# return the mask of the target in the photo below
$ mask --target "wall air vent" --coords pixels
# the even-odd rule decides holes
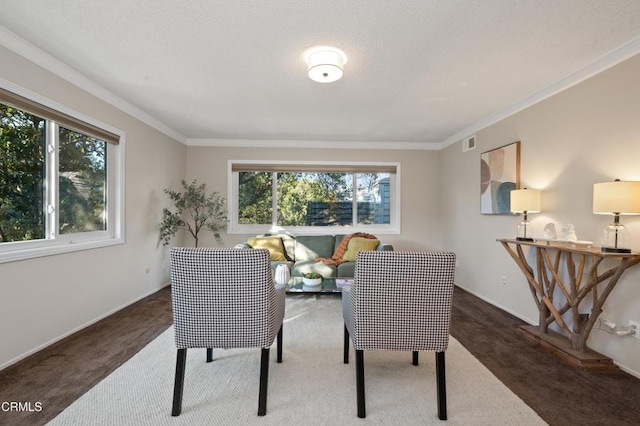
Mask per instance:
[[[474,135],[470,137],[463,140],[462,149],[463,153],[468,151],[476,148],[476,136]]]

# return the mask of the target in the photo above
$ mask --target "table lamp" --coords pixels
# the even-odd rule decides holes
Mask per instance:
[[[533,241],[533,238],[527,235],[527,228],[530,223],[527,217],[528,213],[536,213],[541,211],[541,190],[523,188],[519,190],[512,190],[510,194],[510,208],[512,213],[523,213],[523,220],[518,224],[517,235],[517,241]]]
[[[621,181],[617,178],[614,182],[596,183],[593,188],[593,214],[609,214],[614,216],[614,222],[604,229],[603,242],[601,250],[604,252],[621,253],[630,253],[631,251],[626,227],[620,223],[619,219],[620,215],[625,215],[640,214],[640,182],[632,181]]]

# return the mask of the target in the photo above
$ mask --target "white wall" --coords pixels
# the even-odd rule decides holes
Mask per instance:
[[[126,244],[9,263],[0,264],[0,369],[48,344],[144,296],[154,292],[168,283],[168,265],[164,268],[166,250],[158,244],[158,225],[165,198],[163,188],[174,185],[185,175],[186,146],[170,138],[64,80],[59,78],[10,51],[0,46],[0,77],[126,132],[125,162],[126,166]]]
[[[197,179],[201,182],[206,182],[209,189],[219,191],[226,199],[227,195],[227,160],[260,160],[375,161],[400,162],[402,187],[401,194],[401,235],[384,235],[380,237],[383,241],[391,243],[398,249],[436,249],[440,248],[439,225],[440,220],[438,203],[440,187],[439,151],[385,150],[366,149],[365,143],[362,150],[325,149],[301,149],[190,147],[187,156],[187,180]],[[248,235],[223,235],[225,246],[230,246],[247,239]],[[212,237],[206,235],[202,245],[215,245]]]
[[[476,133],[478,148],[462,154],[461,142],[442,150],[442,212],[443,246],[458,253],[460,264],[456,279],[459,285],[532,323],[537,323],[538,314],[524,278],[512,259],[495,239],[515,237],[516,227],[522,217],[481,215],[479,205],[480,153],[516,141],[521,141],[521,186],[543,190],[542,207],[544,213],[530,215],[534,235],[542,236],[545,223],[554,222],[558,230],[568,223],[575,224],[578,239],[594,241],[599,246],[603,228],[611,221],[610,217],[592,214],[592,188],[594,183],[615,180],[640,180],[640,83],[640,56],[636,56],[596,76]],[[640,321],[640,265],[625,273],[606,303],[602,316],[626,325],[629,320]],[[613,336],[594,329],[588,342],[589,347],[608,356],[640,378],[640,340]],[[622,221],[629,229],[634,251],[640,251],[640,216],[623,216]],[[507,276],[507,287],[501,285],[501,276]]]

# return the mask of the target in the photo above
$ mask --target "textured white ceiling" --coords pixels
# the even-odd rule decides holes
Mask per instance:
[[[0,25],[59,60],[187,138],[292,140],[305,141],[424,142],[440,143],[466,130],[476,122],[510,107],[630,43],[637,43],[640,36],[640,0],[326,0],[322,1],[194,0],[0,0]],[[343,79],[333,84],[316,84],[307,77],[302,52],[313,45],[333,45],[349,55]]]

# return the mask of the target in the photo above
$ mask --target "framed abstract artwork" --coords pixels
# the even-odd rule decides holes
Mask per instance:
[[[482,214],[511,214],[510,207],[510,194],[511,190],[518,189],[520,184],[520,143],[519,141],[482,153],[481,156],[481,189],[480,187],[481,211]]]

